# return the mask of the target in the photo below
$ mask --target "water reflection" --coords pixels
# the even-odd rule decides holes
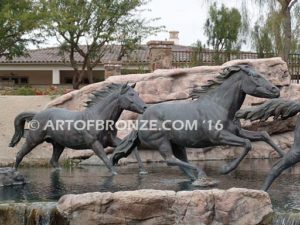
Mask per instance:
[[[25,190],[23,185],[17,185],[19,186],[4,187],[0,187],[0,191],[1,201],[8,201],[15,200],[24,199],[24,196],[26,196],[25,191],[24,193]]]
[[[174,191],[201,189],[193,186],[189,180],[183,175],[177,167],[169,167],[164,164],[155,163],[151,164],[147,164],[146,168],[149,173],[148,175],[138,175],[138,165],[133,164],[116,168],[120,174],[111,177],[105,167],[95,167],[91,166],[54,170],[47,168],[21,168],[20,172],[31,182],[25,185],[11,187],[0,187],[0,201],[51,201],[59,199],[63,194],[74,194],[99,191],[107,191],[112,192],[128,190],[147,189],[176,190]],[[259,189],[274,162],[273,160],[245,160],[237,170],[228,175],[224,176],[218,173],[220,166],[227,162],[224,161],[194,162],[193,163],[203,167],[209,176],[220,181],[218,188],[223,189],[227,189],[233,187],[239,187]],[[300,167],[298,166],[286,172],[275,181],[270,190],[270,194],[274,205],[277,210],[300,210]]]
[[[50,176],[50,182],[51,180],[50,187],[50,198],[53,199],[57,199],[65,193],[66,193],[66,189],[64,184],[60,176],[60,173],[61,169],[55,169],[51,171]]]

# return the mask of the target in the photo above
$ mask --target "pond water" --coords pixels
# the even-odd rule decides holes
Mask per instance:
[[[0,187],[0,202],[8,202],[12,201],[16,202],[29,201],[51,201],[58,200],[63,194],[76,194],[88,192],[103,191],[108,191],[112,192],[128,190],[147,189],[176,190],[174,191],[200,189],[200,188],[192,186],[190,181],[181,173],[177,167],[169,167],[162,163],[153,163],[145,165],[149,174],[142,176],[138,174],[138,169],[136,164],[131,164],[117,168],[119,174],[116,176],[110,176],[106,168],[99,166],[83,166],[72,168],[64,168],[60,170],[53,170],[50,168],[20,168],[19,170],[30,182],[26,185],[11,187]],[[268,172],[274,161],[270,160],[244,160],[237,170],[228,175],[219,175],[218,169],[225,161],[192,162],[203,167],[209,176],[219,180],[220,182],[217,188],[226,189],[233,187],[238,187],[258,189],[260,188]],[[269,192],[276,211],[300,211],[300,167],[296,167],[287,171],[278,178],[272,186]]]

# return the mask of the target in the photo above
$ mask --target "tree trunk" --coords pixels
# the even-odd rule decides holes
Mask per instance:
[[[283,58],[286,62],[288,61],[288,57],[291,50],[292,35],[291,20],[291,15],[290,8],[288,7],[285,8],[284,23],[284,35],[282,56]]]
[[[75,90],[79,89],[81,82],[82,84],[82,79],[84,72],[85,71],[76,71],[73,77],[72,81],[73,89],[77,89]]]
[[[72,83],[73,89],[79,89],[78,79],[78,75],[79,74],[75,73],[72,78]]]
[[[88,68],[87,71],[87,73],[89,84],[92,84],[94,81],[93,77],[93,73],[92,68]]]

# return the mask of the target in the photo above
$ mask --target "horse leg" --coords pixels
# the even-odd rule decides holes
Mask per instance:
[[[138,163],[139,169],[139,173],[140,175],[144,175],[148,174],[148,173],[145,168],[143,164],[139,154],[138,149],[136,146],[133,151]]]
[[[135,149],[133,151],[135,156],[138,163],[139,169],[139,173],[140,175],[144,175],[148,174],[148,173],[145,168],[143,164],[137,148],[136,146]],[[115,137],[112,139],[113,145],[111,146],[115,147],[117,146],[121,143],[121,139],[117,137]]]
[[[27,154],[31,152],[33,148],[34,148],[41,143],[28,142],[26,139],[26,141],[19,152],[17,153],[15,165],[15,169],[17,169],[22,160]]]
[[[64,150],[65,147],[61,145],[56,143],[52,143],[53,147],[53,151],[51,161],[50,159],[50,164],[55,168],[59,168],[59,164],[58,162],[61,155]]]
[[[111,145],[112,147],[116,147],[120,144],[122,140],[120,138],[116,137],[111,137]]]
[[[242,153],[242,155],[225,165],[223,166],[222,167],[220,171],[223,174],[227,174],[236,168],[239,164],[246,156],[247,154],[251,149],[252,148],[250,140],[239,137],[234,134],[229,132],[229,131],[224,130],[220,132],[219,141],[220,144],[235,146],[244,146],[244,150]]]
[[[295,148],[293,147],[290,151],[286,153],[286,155],[275,164],[268,175],[263,185],[262,190],[267,191],[275,179],[285,170],[290,167],[291,167],[300,161],[300,151]]]
[[[253,131],[249,131],[244,129],[240,129],[239,132],[239,134],[241,137],[249,139],[251,141],[263,141],[267,143],[282,157],[285,155],[285,152],[276,145],[272,140],[268,133],[264,131],[260,132]]]
[[[111,171],[113,175],[116,175],[117,173],[111,162],[108,158],[101,143],[100,142],[96,140],[97,141],[94,141],[91,145],[91,147],[95,154],[103,161],[107,168]]]
[[[92,135],[86,130],[82,131],[82,136],[87,146],[89,146],[99,158],[103,161],[107,168],[111,171],[113,175],[116,175],[117,173],[111,162],[107,156],[104,149],[102,144]]]
[[[172,145],[173,151],[173,155],[174,153],[175,157],[187,163],[188,163],[188,160],[186,152],[186,148],[175,145]],[[189,169],[185,167],[180,166],[180,168],[186,175],[192,179],[195,179],[195,175],[192,169]]]
[[[207,177],[207,176],[203,170],[199,169],[196,167],[175,157],[173,154],[173,152],[171,144],[168,140],[163,140],[158,149],[160,153],[165,160],[168,166],[177,166],[181,168],[184,168],[193,170],[197,173],[197,177],[193,176],[192,180],[194,180],[198,178],[202,178]]]

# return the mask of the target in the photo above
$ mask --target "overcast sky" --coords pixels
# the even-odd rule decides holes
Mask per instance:
[[[202,43],[206,43],[207,39],[204,34],[203,27],[207,18],[208,14],[209,4],[212,0],[153,0],[144,7],[146,9],[150,9],[150,11],[144,12],[141,16],[148,18],[155,18],[159,17],[161,19],[155,23],[158,25],[164,25],[167,31],[174,30],[179,31],[179,44],[184,45],[190,45],[194,43],[198,40],[202,40]],[[247,4],[248,14],[252,20],[253,24],[259,16],[259,11],[257,7],[253,4],[253,0],[246,0]],[[218,4],[224,3],[227,7],[232,7],[241,8],[241,0],[217,0]],[[152,36],[143,41],[143,44],[150,40],[163,40],[168,39],[169,36],[168,32],[164,32],[157,34],[157,36]],[[57,46],[58,44],[55,39],[51,39],[46,43],[41,45],[40,47]],[[242,47],[243,50],[251,50],[251,45],[248,43],[247,45]],[[31,46],[32,49],[36,47]]]
[[[165,25],[167,31],[172,30],[176,30],[180,32],[179,34],[180,44],[185,45],[190,45],[194,43],[198,40],[200,40],[204,43],[206,43],[206,38],[204,34],[203,27],[208,16],[209,2],[212,2],[209,0],[153,0],[146,6],[152,11],[144,15],[149,18],[161,17],[157,24]],[[257,8],[251,0],[248,0],[247,3],[248,14],[252,20],[253,23],[259,15]],[[228,7],[232,7],[241,8],[241,0],[219,0],[218,4],[224,3]],[[144,41],[153,40],[164,40],[169,37],[169,33],[159,33],[156,37],[152,36],[148,38]],[[249,50],[250,45],[249,46],[242,49],[246,48]]]

